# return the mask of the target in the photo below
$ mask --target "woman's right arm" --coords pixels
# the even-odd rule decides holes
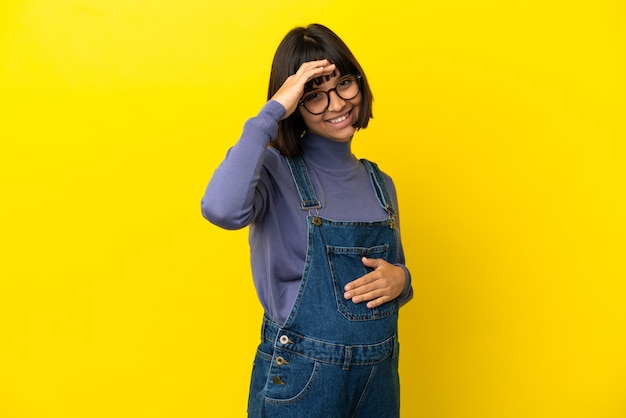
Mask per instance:
[[[260,179],[264,155],[271,140],[277,136],[278,122],[292,114],[297,108],[298,102],[303,93],[305,84],[310,80],[317,77],[332,74],[335,69],[335,65],[324,59],[303,63],[295,74],[289,76],[256,117],[247,121],[240,139],[229,151],[225,159],[216,170],[207,188],[201,205],[203,216],[212,223],[226,229],[238,229],[249,225],[263,209],[268,193]]]
[[[265,153],[269,142],[277,135],[278,121],[285,115],[285,107],[276,101],[272,100],[265,105],[257,116],[250,119],[245,123],[242,135],[238,142],[229,150],[225,158],[215,171],[207,187],[201,203],[201,208],[203,216],[212,223],[226,229],[239,229],[249,225],[263,208],[258,206],[264,201],[262,192],[264,188],[260,183],[261,171]]]

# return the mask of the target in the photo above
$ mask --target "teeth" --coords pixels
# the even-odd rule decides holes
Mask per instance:
[[[347,119],[349,115],[347,114],[343,116],[335,119],[329,120],[329,122],[334,123],[338,123],[343,121]]]

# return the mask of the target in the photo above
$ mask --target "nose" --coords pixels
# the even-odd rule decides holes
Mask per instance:
[[[328,92],[329,98],[329,105],[328,110],[332,111],[336,111],[340,110],[344,107],[345,103],[345,100],[344,100],[338,95],[336,90],[334,89]]]

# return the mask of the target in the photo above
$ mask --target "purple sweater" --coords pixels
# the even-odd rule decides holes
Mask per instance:
[[[285,112],[284,106],[275,101],[268,101],[257,116],[246,121],[241,138],[228,152],[225,159],[216,170],[207,188],[201,205],[203,216],[212,223],[226,229],[240,229],[248,225],[252,275],[259,299],[266,313],[280,325],[285,322],[297,295],[305,262],[307,243],[307,213],[300,208],[300,200],[286,161],[277,150],[267,146],[277,133],[278,122]],[[303,154],[313,186],[322,205],[319,216],[338,221],[374,221],[387,219],[387,214],[380,206],[374,194],[369,176],[365,168],[351,152],[351,141],[339,143],[308,133],[302,140]],[[407,282],[398,300],[402,305],[412,298],[411,276],[404,265],[404,254],[400,242],[396,264],[406,270]],[[396,194],[392,179],[384,175],[396,210],[398,208]]]

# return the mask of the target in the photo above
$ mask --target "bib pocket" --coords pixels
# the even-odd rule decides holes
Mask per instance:
[[[349,247],[327,246],[327,253],[336,301],[338,311],[347,319],[351,321],[363,321],[374,320],[387,317],[393,314],[397,311],[397,301],[393,300],[375,308],[368,308],[365,302],[355,303],[350,300],[346,300],[343,296],[345,292],[344,288],[346,284],[374,270],[373,269],[365,267],[361,261],[362,257],[373,258],[381,258],[388,261],[389,245],[385,244],[368,248],[358,247]]]

